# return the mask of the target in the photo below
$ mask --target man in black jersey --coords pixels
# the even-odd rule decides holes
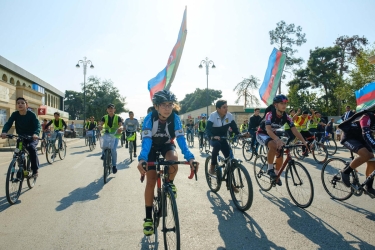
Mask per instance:
[[[252,139],[251,143],[251,147],[253,150],[256,140],[256,131],[258,128],[262,119],[259,114],[260,114],[260,110],[259,108],[255,108],[254,113],[250,118],[249,120],[248,131],[251,135]]]

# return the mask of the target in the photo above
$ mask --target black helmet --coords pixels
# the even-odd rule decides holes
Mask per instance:
[[[288,102],[288,98],[284,95],[282,94],[278,94],[280,95],[276,95],[273,100],[273,103],[275,103]]]
[[[155,93],[152,99],[152,101],[154,105],[158,105],[164,102],[177,102],[176,96],[174,94],[167,90],[162,90]]]

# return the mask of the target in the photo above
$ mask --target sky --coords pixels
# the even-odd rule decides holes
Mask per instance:
[[[105,1],[93,0],[66,0],[62,1],[38,0],[1,0],[0,10],[1,24],[0,55],[62,91],[69,90],[80,91],[84,76],[82,67],[78,69],[74,66],[86,56],[96,68],[87,70],[87,76],[96,76],[103,80],[109,78],[126,98],[126,108],[133,111],[138,118],[144,117],[151,103],[147,86],[148,81],[156,76],[166,65],[170,53],[176,42],[185,7],[187,5],[187,38],[178,70],[171,89],[180,100],[197,88],[203,89],[207,86],[205,69],[198,69],[199,63],[207,57],[215,63],[216,69],[209,69],[208,87],[222,91],[223,99],[227,100],[229,105],[235,104],[238,95],[232,89],[245,78],[253,75],[263,82],[269,56],[274,46],[270,44],[269,31],[275,29],[277,23],[282,20],[289,24],[301,26],[308,42],[299,47],[297,55],[308,61],[310,49],[332,46],[337,37],[344,35],[354,35],[365,36],[372,45],[375,41],[375,0],[352,1],[348,0],[320,0],[310,1],[304,0],[266,1],[244,0],[116,0]],[[287,94],[287,88],[283,82],[281,91]],[[255,96],[259,97],[258,91],[254,91]]]

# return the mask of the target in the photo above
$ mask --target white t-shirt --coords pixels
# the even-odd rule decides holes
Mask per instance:
[[[340,135],[341,134],[341,130],[339,129],[337,129],[336,132],[337,135]]]

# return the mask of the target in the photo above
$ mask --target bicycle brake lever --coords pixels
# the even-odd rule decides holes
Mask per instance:
[[[142,166],[145,171],[146,169],[147,162],[146,164],[146,162],[142,162]],[[141,175],[140,181],[141,181],[142,184],[145,178],[145,175]]]

